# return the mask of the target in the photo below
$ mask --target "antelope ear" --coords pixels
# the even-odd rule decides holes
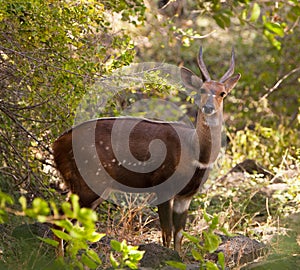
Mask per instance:
[[[227,93],[228,93],[234,88],[241,76],[241,74],[237,74],[237,75],[231,77],[227,79],[224,83],[225,88]]]
[[[199,90],[203,83],[202,79],[201,79],[194,73],[190,70],[184,67],[183,66],[180,70],[181,75],[181,79],[183,83],[186,88],[195,90]]]

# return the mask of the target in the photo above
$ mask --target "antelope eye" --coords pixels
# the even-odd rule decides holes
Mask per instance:
[[[220,94],[220,95],[223,99],[225,97],[227,93],[224,91],[223,90]]]

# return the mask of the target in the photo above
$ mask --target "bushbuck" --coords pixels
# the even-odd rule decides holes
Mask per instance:
[[[221,146],[221,138],[223,119],[223,100],[236,84],[240,78],[240,74],[234,75],[234,51],[232,51],[230,67],[219,81],[212,80],[203,61],[202,48],[201,46],[197,60],[202,75],[202,79],[186,67],[180,68],[181,79],[185,87],[196,92],[200,95],[195,128],[178,122],[158,121],[143,118],[125,117],[118,117],[100,118],[82,123],[65,132],[53,143],[54,158],[57,168],[71,192],[79,195],[81,207],[96,208],[104,198],[96,189],[105,190],[128,187],[128,191],[134,192],[147,191],[157,192],[158,211],[162,233],[163,246],[169,247],[173,236],[175,250],[181,251],[182,231],[186,224],[188,209],[193,196],[201,187],[207,179],[213,163],[217,159]],[[129,130],[130,134],[122,134]]]

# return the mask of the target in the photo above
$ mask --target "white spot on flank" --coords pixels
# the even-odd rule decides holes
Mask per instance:
[[[115,163],[116,161],[116,159],[112,159],[112,162]]]
[[[85,160],[84,163],[87,164],[88,162],[88,160]]]
[[[103,141],[98,142],[100,143],[101,146],[103,143]]]
[[[93,159],[96,159],[97,156],[95,155],[94,154]]]
[[[81,147],[81,150],[84,151],[85,149],[85,147]]]
[[[105,150],[109,150],[109,147],[107,146],[106,145]]]
[[[96,172],[97,177],[100,173],[98,172]]]
[[[127,163],[126,162],[126,160],[123,160],[123,164]]]

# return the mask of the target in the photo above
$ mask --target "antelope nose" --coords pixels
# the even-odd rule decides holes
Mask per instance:
[[[213,113],[214,111],[214,107],[212,106],[205,106],[203,107],[203,111],[205,114],[209,114],[208,115]]]

